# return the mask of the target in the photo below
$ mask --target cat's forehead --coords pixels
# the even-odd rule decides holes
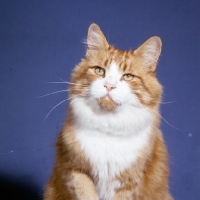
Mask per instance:
[[[121,72],[128,71],[132,70],[135,65],[136,67],[135,63],[139,63],[137,61],[137,57],[135,56],[134,55],[133,51],[123,51],[115,48],[111,48],[107,53],[106,51],[106,55],[103,59],[103,66],[107,68],[108,69],[116,69]]]
[[[126,51],[120,50],[114,47],[110,47],[106,52],[106,57],[104,57],[105,61],[104,59],[105,63],[110,64],[111,62],[115,62],[120,64],[121,63],[126,61],[127,60],[132,58],[133,56],[133,51]]]
[[[107,75],[109,76],[113,76],[117,77],[121,75],[122,73],[122,69],[121,71],[118,65],[114,60],[112,63],[111,61],[111,63],[107,68]]]

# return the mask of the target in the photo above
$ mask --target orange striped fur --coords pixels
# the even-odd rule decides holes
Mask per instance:
[[[69,95],[71,99],[68,108],[68,116],[62,130],[58,136],[56,148],[57,149],[55,165],[50,179],[46,187],[44,198],[46,200],[173,200],[168,190],[168,157],[162,134],[159,128],[160,121],[159,104],[161,100],[162,88],[157,79],[155,71],[157,63],[161,50],[161,41],[159,37],[153,37],[148,40],[135,51],[122,51],[109,44],[98,25],[92,24],[89,28],[88,32],[86,57],[75,68],[72,74],[71,83],[69,87]]]

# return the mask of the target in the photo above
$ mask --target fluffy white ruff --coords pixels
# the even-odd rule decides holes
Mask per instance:
[[[75,117],[75,124],[77,128],[83,129],[87,129],[93,131],[100,131],[102,134],[118,136],[134,136],[138,134],[151,125],[154,117],[147,109],[141,106],[123,105],[119,106],[116,111],[110,112],[105,112],[98,110],[93,109],[93,107],[98,108],[96,101],[92,101],[89,106],[84,98],[79,98],[79,97],[72,100],[70,105],[72,106]]]

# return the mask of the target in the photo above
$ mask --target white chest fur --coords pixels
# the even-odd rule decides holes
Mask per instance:
[[[100,131],[91,131],[87,129],[81,130],[76,130],[76,139],[80,142],[82,150],[85,152],[86,158],[90,161],[93,170],[92,174],[99,177],[99,181],[96,184],[96,188],[99,195],[100,199],[106,200],[110,200],[114,194],[114,190],[120,187],[120,183],[115,180],[113,182],[113,178],[125,169],[131,166],[137,159],[139,150],[143,148],[148,141],[150,129],[148,126],[145,130],[133,137],[118,137],[99,132]]]
[[[84,99],[80,98],[76,98],[71,101],[71,105],[73,109],[73,112],[76,117],[75,131],[76,135],[76,139],[80,144],[83,151],[86,157],[89,161],[92,167],[92,175],[100,178],[95,184],[100,200],[111,200],[114,194],[115,189],[120,188],[120,183],[114,179],[119,173],[128,168],[135,162],[138,157],[140,151],[148,142],[152,124],[154,118],[148,110],[140,106],[134,106],[129,104],[119,107],[118,111],[114,113],[105,113],[94,111],[95,106],[95,101],[89,105],[86,104]]]

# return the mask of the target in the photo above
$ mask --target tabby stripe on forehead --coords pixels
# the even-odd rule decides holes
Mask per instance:
[[[107,58],[104,62],[104,66],[107,67],[109,60]]]
[[[123,71],[127,71],[126,70],[128,66],[125,62],[123,66]]]

